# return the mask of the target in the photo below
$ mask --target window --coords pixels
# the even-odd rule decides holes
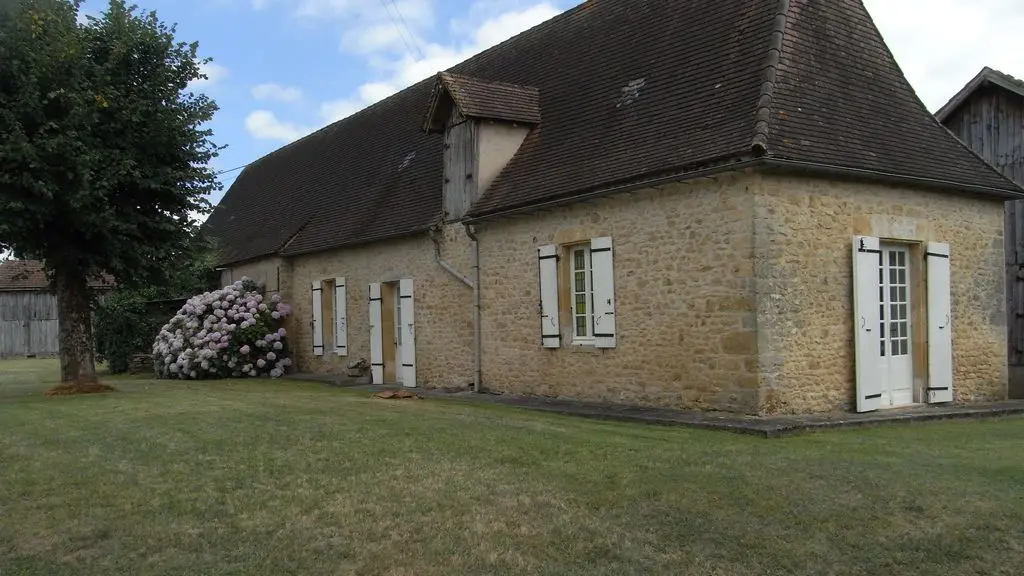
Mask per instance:
[[[557,349],[571,336],[572,344],[591,346],[598,349],[616,348],[616,330],[613,253],[611,237],[592,238],[589,243],[561,246],[551,244],[538,246],[539,312],[541,344],[544,348]]]
[[[590,246],[571,247],[572,314],[573,318],[573,340],[577,342],[588,342],[594,340],[592,259]]]

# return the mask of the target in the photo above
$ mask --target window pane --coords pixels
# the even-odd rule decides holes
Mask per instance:
[[[586,274],[583,270],[575,273],[575,291],[579,293],[586,291]]]
[[[907,302],[907,289],[904,285],[898,288],[898,294],[899,302],[903,302],[903,303]]]
[[[903,322],[900,323],[899,335],[900,337],[905,338],[907,337],[908,333],[907,327],[907,323]]]
[[[889,277],[890,275],[889,282],[891,284],[897,284],[898,282],[897,269],[895,268],[890,268],[889,271]]]
[[[899,341],[894,340],[892,341],[891,342],[891,355],[896,356],[900,355],[900,352]]]
[[[574,262],[574,270],[582,270],[586,268],[585,259],[585,250],[577,250],[573,252]]]
[[[901,354],[903,355],[907,355],[908,353],[908,340],[904,339],[900,341],[901,343]]]
[[[587,328],[587,320],[585,316],[576,316],[576,337],[584,337],[588,335]]]
[[[897,263],[896,257],[897,253],[894,251],[889,251],[888,254],[889,258],[888,258],[890,266],[894,266],[898,264]]]
[[[880,339],[880,355],[883,357],[887,356],[886,355],[886,344],[884,339]]]
[[[906,269],[901,267],[898,271],[898,280],[899,284],[903,284],[903,285],[907,284]]]
[[[897,263],[900,267],[905,266],[905,253],[902,251],[896,252],[897,256]]]
[[[890,288],[890,302],[898,302],[900,301],[898,297],[898,291],[897,287],[893,286],[891,287]]]
[[[900,318],[899,314],[900,314],[899,308],[899,304],[890,304],[890,320],[896,320]]]
[[[575,297],[575,313],[581,315],[586,314],[587,310],[586,301],[586,294],[577,294]]]

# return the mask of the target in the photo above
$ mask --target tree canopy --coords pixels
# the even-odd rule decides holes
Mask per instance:
[[[102,272],[110,273],[121,286],[152,285],[166,281],[168,271],[189,254],[199,230],[192,216],[209,211],[208,194],[220,187],[208,163],[219,151],[206,124],[218,109],[211,99],[188,89],[192,81],[203,77],[197,44],[177,41],[175,27],[161,22],[155,12],[143,12],[121,0],[111,0],[102,16],[79,18],[79,0],[0,0],[0,250],[43,261],[57,290],[63,382],[95,379],[89,330],[87,278]]]

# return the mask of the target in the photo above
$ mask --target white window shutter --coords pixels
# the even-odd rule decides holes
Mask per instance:
[[[558,318],[558,280],[557,247],[553,245],[546,245],[538,248],[540,296],[541,330],[542,345],[546,348],[559,348],[561,344],[560,328]]]
[[[612,242],[610,236],[591,239],[592,284],[593,288],[593,330],[596,341],[594,345],[598,348],[614,348],[616,343],[615,295],[614,286],[614,272]]]
[[[880,242],[878,238],[863,236],[854,236],[853,241],[854,328],[856,379],[856,412],[874,411],[880,407],[883,388],[884,374],[881,356],[879,274]]]
[[[312,318],[311,323],[313,356],[323,356],[324,352],[323,337],[323,324],[322,289],[321,282],[315,281],[311,284],[312,304]]]
[[[381,284],[375,283],[369,285],[369,311],[370,333],[370,356],[372,380],[372,384],[383,384],[384,364],[383,356],[382,323],[382,309]]]
[[[928,340],[928,403],[953,402],[953,391],[951,288],[950,244],[930,242],[926,248]]]
[[[415,328],[413,279],[402,279],[399,284],[399,295],[401,302],[401,318],[402,324],[400,328],[402,337],[401,354],[402,385],[406,387],[416,387],[415,346]]]
[[[335,353],[340,356],[348,356],[347,339],[347,290],[344,277],[335,278],[334,309],[335,316],[334,321]]]

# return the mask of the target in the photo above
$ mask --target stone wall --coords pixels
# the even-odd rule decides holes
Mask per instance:
[[[762,384],[762,412],[795,413],[853,409],[855,386],[852,295],[852,236],[867,235],[911,243],[942,242],[950,243],[953,317],[954,394],[958,403],[1005,399],[1007,379],[1003,257],[1003,204],[999,200],[868,184],[765,175],[757,188],[755,206],[758,347]],[[912,295],[917,296],[912,328],[915,381],[919,393],[927,381],[926,332],[922,249],[910,251],[916,267],[911,269]]]
[[[479,226],[482,273],[483,355],[484,385],[489,390],[674,407],[703,407],[752,412],[759,408],[753,268],[753,203],[755,194],[748,174],[734,174],[602,199]],[[563,348],[541,348],[537,247],[546,244],[565,245],[611,235],[614,246],[617,348],[602,350],[572,345],[566,290],[561,295]],[[569,284],[563,269],[561,284]]]
[[[294,311],[289,327],[295,360],[300,371],[321,373],[342,372],[349,360],[370,359],[369,330],[368,287],[370,283],[396,281],[408,277],[414,280],[417,382],[420,386],[435,387],[452,386],[465,387],[472,383],[472,290],[440,267],[434,256],[434,244],[425,234],[417,237],[406,238],[294,257],[290,261],[283,297],[292,304]],[[313,357],[310,323],[312,317],[310,288],[313,280],[332,280],[336,277],[345,277],[347,287],[348,357],[335,356],[332,336],[325,337],[325,354],[321,357]],[[441,233],[443,258],[466,276],[470,274],[470,247],[462,226],[448,226]],[[325,291],[324,300],[330,307],[333,294]],[[385,327],[384,338],[386,343],[393,333]],[[331,318],[325,316],[324,323],[331,324]]]
[[[246,277],[258,282],[264,283],[266,289],[270,294],[279,291],[286,280],[284,277],[288,271],[281,269],[287,267],[287,263],[282,258],[270,257],[247,262],[227,268],[221,271],[221,286],[225,286]]]

